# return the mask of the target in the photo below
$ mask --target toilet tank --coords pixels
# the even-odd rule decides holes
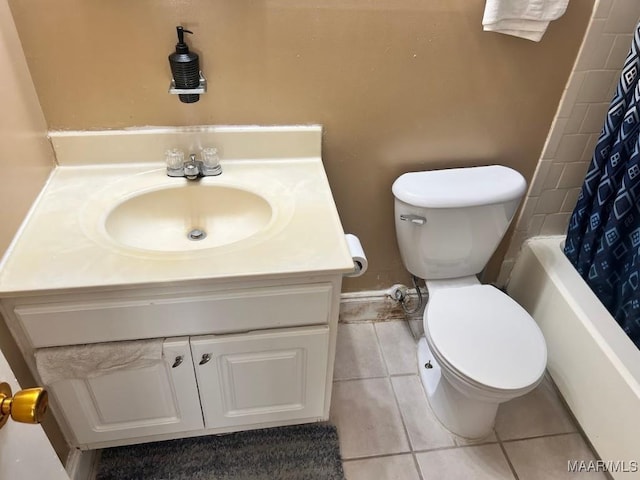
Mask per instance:
[[[395,181],[392,188],[395,199],[395,225],[397,239],[403,263],[410,273],[424,279],[436,279],[453,278],[477,274],[484,268],[506,232],[526,188],[526,182],[520,173],[508,167],[494,165],[488,166],[404,173]]]

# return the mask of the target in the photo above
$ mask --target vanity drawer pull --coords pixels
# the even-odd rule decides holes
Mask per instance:
[[[212,355],[208,353],[204,353],[206,354],[203,354],[201,359],[199,363],[199,365],[203,365],[207,363],[211,360],[212,356]]]
[[[182,364],[183,360],[183,356],[179,355],[181,356],[176,356],[175,360],[172,366],[172,368],[175,368]]]

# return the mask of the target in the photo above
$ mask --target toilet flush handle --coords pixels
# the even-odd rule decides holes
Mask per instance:
[[[417,225],[425,225],[427,221],[425,217],[413,214],[401,214],[400,216],[400,220],[407,221]]]

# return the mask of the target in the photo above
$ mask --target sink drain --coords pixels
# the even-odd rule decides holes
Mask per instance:
[[[187,234],[187,238],[192,241],[197,241],[202,240],[206,238],[207,234],[204,230],[198,229],[197,228],[192,230]]]

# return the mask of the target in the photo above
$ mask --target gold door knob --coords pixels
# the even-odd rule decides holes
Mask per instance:
[[[48,408],[48,394],[46,390],[42,388],[33,388],[21,390],[12,396],[11,386],[3,381],[0,385],[0,428],[5,424],[10,416],[14,421],[33,424],[40,423]]]

